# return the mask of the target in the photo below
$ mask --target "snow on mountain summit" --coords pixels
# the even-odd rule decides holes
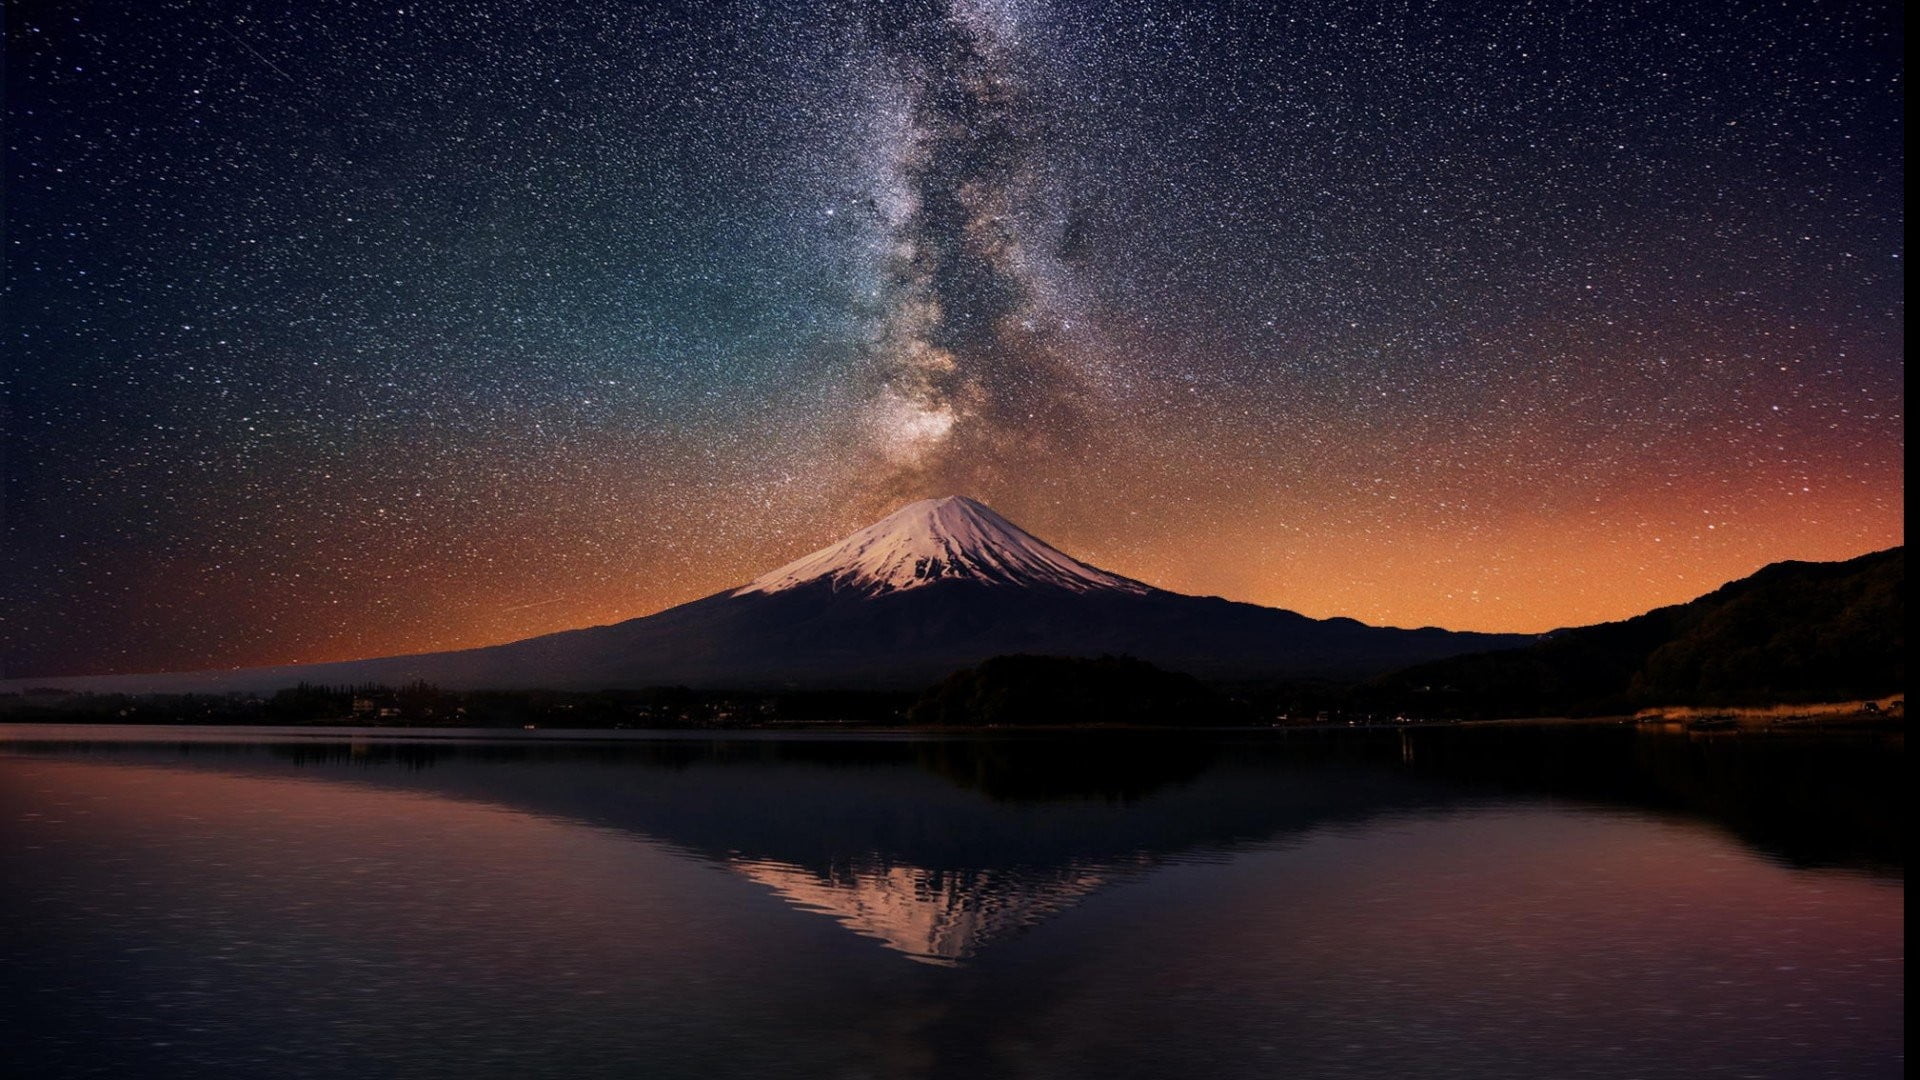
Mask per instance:
[[[984,505],[969,498],[954,496],[915,502],[832,545],[761,576],[731,594],[775,593],[817,582],[872,595],[916,588],[944,580],[963,579],[989,584],[1055,588],[1076,592],[1111,590],[1140,594],[1152,591],[1147,585],[1081,563],[1019,528]]]

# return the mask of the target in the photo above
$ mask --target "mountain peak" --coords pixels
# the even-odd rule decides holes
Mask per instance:
[[[978,501],[961,495],[913,502],[843,540],[768,573],[735,591],[733,595],[779,592],[817,582],[870,595],[907,590],[946,580],[965,580],[994,585],[1053,588],[1077,592],[1112,590],[1138,594],[1151,591],[1147,586],[1075,560],[1023,530]]]

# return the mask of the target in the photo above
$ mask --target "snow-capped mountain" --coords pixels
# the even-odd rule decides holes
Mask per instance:
[[[449,688],[600,688],[648,686],[914,688],[992,656],[1016,653],[1070,656],[1127,655],[1202,676],[1235,678],[1368,675],[1462,653],[1523,645],[1530,637],[1371,627],[1350,619],[1315,620],[1286,610],[1168,592],[1080,562],[1038,539],[973,499],[953,497],[912,503],[866,529],[745,584],[650,616],[483,648],[333,663],[193,673],[31,680],[26,684],[106,692],[266,691],[298,683],[396,685],[422,680]]]
[[[957,580],[1004,586],[1062,589],[1073,592],[1108,590],[1141,594],[1151,591],[1150,586],[1084,564],[1046,544],[973,499],[958,496],[914,502],[847,538],[768,573],[733,592],[733,596],[784,591],[822,582],[834,589],[871,596]]]

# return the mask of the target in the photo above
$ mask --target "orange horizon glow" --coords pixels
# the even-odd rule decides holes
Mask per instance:
[[[1463,530],[1404,511],[1401,525],[1362,523],[1370,500],[1276,499],[1264,506],[1231,504],[1206,512],[1173,502],[1109,512],[1050,513],[1047,505],[994,502],[1016,523],[1076,558],[1164,589],[1284,608],[1316,618],[1347,617],[1376,625],[1525,633],[1617,620],[1695,598],[1777,561],[1839,561],[1904,543],[1903,499],[1882,503],[1861,485],[1838,484],[1823,493],[1782,492],[1774,499],[1685,512],[1694,500],[1624,496],[1564,515],[1513,511],[1492,530]],[[206,623],[259,616],[265,602],[277,609],[272,627],[219,656],[175,641],[177,661],[164,668],[134,663],[101,674],[313,663],[477,647],[644,616],[730,588],[867,524],[848,507],[821,507],[818,516],[763,528],[725,527],[741,541],[731,552],[709,552],[636,534],[597,543],[564,534],[552,518],[543,534],[472,535],[470,556],[459,564],[396,565],[395,550],[376,555],[370,537],[346,551],[315,537],[311,574],[250,580],[236,573],[218,588],[182,577],[154,578],[155,599],[197,610]],[[352,604],[341,602],[342,578],[365,583]]]

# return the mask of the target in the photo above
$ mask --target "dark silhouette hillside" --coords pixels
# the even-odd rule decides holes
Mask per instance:
[[[984,726],[989,725],[1146,724],[1159,725],[1228,723],[1231,708],[1225,699],[1192,676],[1163,670],[1138,659],[1107,656],[1092,659],[1015,655],[996,657],[947,677],[924,693],[910,711],[910,721],[919,724]]]
[[[1905,691],[1904,546],[1837,563],[1781,562],[1692,601],[1618,622],[1557,632],[1529,647],[1461,656],[1421,664],[1371,681],[1358,694],[1369,703],[1435,714],[1495,715],[1598,714],[1654,705],[1755,705],[1869,698]]]

